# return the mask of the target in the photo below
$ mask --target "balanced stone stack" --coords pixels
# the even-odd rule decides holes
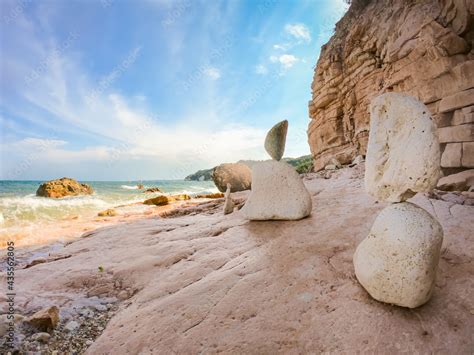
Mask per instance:
[[[265,142],[265,148],[273,160],[256,163],[253,167],[252,172],[252,182],[251,192],[244,206],[241,211],[246,218],[250,220],[297,220],[308,216],[311,212],[312,206],[311,197],[303,183],[299,175],[293,167],[286,162],[280,161],[284,153],[288,123],[285,119],[273,127],[268,133]]]
[[[357,279],[373,298],[380,301],[414,309],[428,301],[434,288],[435,278],[443,237],[443,230],[438,221],[426,211],[418,206],[405,201],[418,192],[429,192],[435,187],[441,173],[439,143],[435,124],[426,106],[411,96],[398,93],[388,93],[377,97],[370,103],[371,123],[366,162],[365,186],[368,193],[380,200],[388,201],[392,203],[382,211],[376,219],[368,236],[357,247],[353,260]]]

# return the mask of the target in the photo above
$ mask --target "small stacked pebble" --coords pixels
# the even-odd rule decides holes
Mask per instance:
[[[441,174],[439,144],[435,125],[426,106],[413,97],[399,93],[388,93],[377,97],[371,103],[371,123],[366,162],[365,185],[367,192],[379,200],[383,200],[393,203],[380,212],[368,235],[358,246],[353,259],[357,279],[373,298],[379,301],[409,308],[415,308],[427,302],[430,298],[433,291],[443,237],[443,229],[437,220],[425,210],[416,205],[405,201],[419,192],[429,192],[434,189]]]

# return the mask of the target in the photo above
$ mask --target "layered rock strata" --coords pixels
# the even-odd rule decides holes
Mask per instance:
[[[354,1],[345,16],[337,23],[335,33],[328,43],[322,47],[312,83],[312,98],[309,104],[309,116],[308,139],[314,159],[314,170],[322,170],[334,156],[342,163],[350,163],[355,156],[366,153],[369,128],[368,104],[373,97],[388,91],[404,92],[416,97],[427,106],[437,123],[442,155],[441,165],[445,173],[455,172],[474,167],[474,2],[467,0],[431,0],[415,1],[401,0],[396,2],[368,0]]]

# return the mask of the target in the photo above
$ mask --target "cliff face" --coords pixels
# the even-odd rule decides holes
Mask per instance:
[[[474,0],[422,0],[418,1],[354,0],[349,10],[336,26],[335,33],[328,43],[322,47],[312,83],[312,99],[309,103],[309,115],[308,140],[314,159],[314,170],[321,170],[333,156],[346,163],[359,154],[365,154],[368,139],[369,121],[368,105],[373,97],[388,91],[406,92],[416,97],[426,104],[437,122],[442,154],[442,166],[447,173],[474,167]]]

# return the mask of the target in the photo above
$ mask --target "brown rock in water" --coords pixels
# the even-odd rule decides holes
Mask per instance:
[[[173,195],[172,197],[177,200],[189,200],[192,198],[187,194],[180,194],[178,195]]]
[[[337,24],[334,35],[323,47],[315,70],[312,85],[312,98],[309,102],[309,115],[308,140],[314,159],[315,171],[323,169],[334,156],[343,164],[349,164],[357,155],[366,153],[370,120],[368,106],[372,98],[388,91],[404,92],[422,101],[428,108],[439,129],[442,157],[442,167],[448,174],[452,168],[461,169],[474,168],[473,148],[474,76],[474,58],[471,53],[474,46],[474,8],[472,1],[438,0],[396,1],[354,0],[349,10]]]
[[[35,313],[27,319],[27,323],[31,324],[34,327],[41,331],[50,331],[56,327],[59,322],[59,310],[57,306],[52,306],[41,310]]]
[[[144,187],[144,185],[142,184],[138,184],[137,187],[139,189],[143,189]]]
[[[222,198],[224,197],[224,193],[211,193],[209,194],[202,194],[196,195],[196,198],[207,198],[211,199]]]
[[[265,149],[272,158],[273,159],[278,161],[282,158],[284,153],[287,133],[288,127],[288,122],[289,121],[285,120],[278,123],[271,128],[267,134],[264,145]]]
[[[151,187],[153,188],[149,188],[144,191],[144,193],[148,193],[163,192],[157,187]]]
[[[98,216],[101,217],[112,217],[117,215],[117,213],[115,209],[108,209],[103,211],[102,211],[98,213]]]
[[[149,199],[145,200],[143,203],[147,205],[152,205],[161,206],[166,205],[173,200],[168,197],[163,195]]]
[[[221,192],[225,192],[227,187],[227,183],[231,184],[231,192],[235,192],[247,190],[251,189],[251,183],[252,177],[250,168],[246,165],[242,163],[226,163],[218,166],[214,169],[213,176],[213,180],[216,186]]]
[[[162,195],[149,199],[145,200],[143,203],[147,205],[152,205],[161,206],[166,205],[172,202],[177,201],[190,200],[191,198],[189,195],[185,194],[180,194],[176,195],[168,196]]]
[[[59,198],[68,196],[87,195],[91,195],[94,191],[89,185],[80,183],[77,181],[71,178],[64,177],[64,178],[49,181],[41,184],[37,190],[36,195],[38,196],[54,198]]]

